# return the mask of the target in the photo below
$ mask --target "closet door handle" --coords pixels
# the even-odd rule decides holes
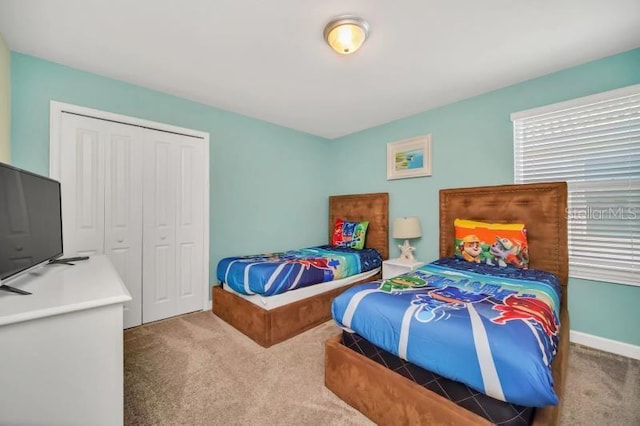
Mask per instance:
[[[161,240],[165,240],[166,238],[167,237],[163,235],[161,236],[160,237]]]
[[[123,243],[124,241],[124,239],[122,238],[118,238],[117,241],[119,243]]]

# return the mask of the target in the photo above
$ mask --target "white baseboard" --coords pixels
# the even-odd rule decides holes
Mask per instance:
[[[584,333],[578,331],[570,330],[570,341],[585,346],[627,357],[640,360],[640,346],[630,344],[601,337]]]

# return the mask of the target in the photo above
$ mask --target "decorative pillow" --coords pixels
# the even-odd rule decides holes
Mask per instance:
[[[360,250],[364,248],[366,233],[369,221],[357,222],[349,222],[342,219],[337,219],[335,225],[331,245],[337,247],[347,247]]]
[[[454,223],[455,231],[455,256],[470,262],[490,264],[503,267],[509,265],[528,270],[529,258],[528,247],[525,224],[516,223],[488,223],[459,219],[455,219]]]

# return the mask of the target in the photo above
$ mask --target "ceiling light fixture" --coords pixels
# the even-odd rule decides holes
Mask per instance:
[[[324,36],[325,40],[337,53],[345,55],[353,53],[359,49],[367,38],[369,30],[369,26],[367,22],[360,18],[353,16],[341,16],[330,21],[326,26],[324,30]]]

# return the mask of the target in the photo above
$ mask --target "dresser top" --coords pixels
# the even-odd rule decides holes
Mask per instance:
[[[92,256],[89,260],[73,262],[74,266],[62,264],[51,264],[40,267],[6,283],[8,285],[33,293],[30,295],[21,295],[0,290],[0,326],[25,321],[124,302],[132,299],[123,282],[108,258],[103,255]]]

